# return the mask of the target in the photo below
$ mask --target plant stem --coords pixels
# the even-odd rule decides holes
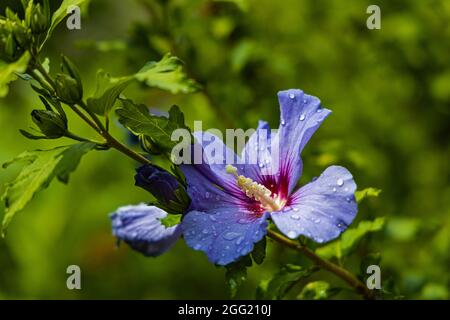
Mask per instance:
[[[362,294],[365,299],[371,300],[375,298],[373,291],[369,290],[364,284],[351,273],[347,270],[329,261],[323,259],[317,255],[311,250],[305,246],[282,235],[272,230],[268,230],[268,236],[278,242],[303,254],[312,261],[318,266],[331,272],[346,282],[357,291]]]
[[[104,142],[96,141],[90,139],[79,136],[68,131],[67,131],[64,136],[71,139],[82,142],[90,142],[95,144],[99,146],[105,146]]]

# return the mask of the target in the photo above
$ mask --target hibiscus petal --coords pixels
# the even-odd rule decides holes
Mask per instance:
[[[300,235],[304,235],[320,243],[334,239],[340,235],[348,226],[353,220],[357,212],[357,204],[355,200],[354,193],[356,189],[356,185],[350,172],[345,168],[338,166],[331,166],[322,173],[320,177],[304,186],[291,196],[289,205],[281,211],[271,213],[272,219],[277,226],[279,230],[290,238],[296,238]]]
[[[245,162],[243,170],[245,171],[246,176],[259,183],[263,183],[265,179],[278,171],[276,167],[272,169],[272,165],[277,166],[273,162],[271,151],[271,143],[272,133],[269,125],[267,122],[260,120],[255,132],[249,139],[241,153],[241,158]]]
[[[226,172],[226,168],[227,164],[231,164],[237,167],[238,174],[246,175],[246,169],[244,165],[236,165],[239,160],[237,155],[230,149],[226,146],[220,138],[208,132],[195,132],[194,135],[197,141],[193,146],[191,150],[194,158],[194,153],[203,150],[203,158],[201,163],[186,164],[182,164],[180,168],[185,176],[187,183],[187,191],[192,201],[190,209],[202,211],[213,208],[221,207],[239,202],[247,203],[249,200],[238,187],[235,176]],[[214,150],[222,152],[215,158]],[[223,163],[216,163],[221,159]]]
[[[111,215],[113,233],[119,240],[123,240],[135,250],[147,256],[157,256],[165,252],[174,244],[181,234],[181,229],[178,225],[167,228],[159,221],[167,216],[167,212],[153,206],[149,206],[145,204],[132,205],[119,208],[116,212]]]
[[[291,89],[277,93],[281,110],[279,131],[277,136],[280,152],[280,178],[287,186],[287,193],[290,194],[297,183],[302,173],[302,163],[300,154],[306,144],[314,133],[319,127],[323,121],[332,111],[321,107],[320,100],[316,97],[305,94],[300,90]]]
[[[261,240],[265,235],[267,231],[267,213],[259,217],[252,216],[247,212],[243,212],[235,207],[229,207],[207,212],[191,211],[185,216],[181,224],[185,241],[191,248],[205,252],[209,260],[214,263],[220,265],[226,265],[237,260],[241,257],[246,255],[252,251],[255,243]]]

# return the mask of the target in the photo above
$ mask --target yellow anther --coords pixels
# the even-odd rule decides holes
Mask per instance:
[[[272,195],[271,191],[264,186],[254,181],[250,178],[237,174],[237,168],[231,165],[227,165],[226,170],[227,173],[232,174],[237,178],[237,184],[240,189],[245,193],[247,197],[252,198],[260,202],[265,209],[269,211],[278,211],[284,206],[284,202],[279,200],[278,198],[272,198],[271,195]]]

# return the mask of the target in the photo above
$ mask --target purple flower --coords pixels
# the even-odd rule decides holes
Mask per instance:
[[[178,225],[166,228],[160,221],[168,216],[166,212],[154,206],[149,206],[144,203],[139,205],[132,205],[119,208],[116,212],[111,215],[113,233],[120,241],[122,240],[132,247],[134,250],[138,251],[147,256],[157,256],[165,252],[174,244],[181,234],[181,229]]]
[[[280,126],[277,134],[267,136],[260,133],[270,128],[266,122],[260,121],[257,132],[252,136],[244,148],[242,156],[246,159],[251,155],[256,157],[256,164],[242,164],[235,167],[224,164],[215,164],[208,152],[203,152],[203,164],[182,165],[181,169],[185,175],[188,186],[187,190],[192,202],[189,211],[182,220],[181,227],[186,243],[194,249],[204,251],[212,263],[226,265],[251,252],[255,243],[265,237],[269,216],[282,233],[293,239],[303,235],[320,243],[334,239],[340,235],[354,219],[357,211],[357,206],[354,196],[356,185],[350,172],[343,167],[333,166],[328,168],[315,180],[298,189],[295,188],[302,174],[301,152],[311,137],[331,111],[322,107],[318,98],[305,94],[300,90],[287,90],[278,93],[281,110]],[[239,158],[216,137],[206,132],[193,133],[205,151],[213,144],[223,144],[223,159],[235,159]],[[273,162],[278,162],[280,168],[269,175],[262,169]],[[279,146],[279,152],[272,152],[274,144]]]

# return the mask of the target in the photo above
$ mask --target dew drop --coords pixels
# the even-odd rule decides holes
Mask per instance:
[[[207,234],[210,232],[206,229],[203,229],[202,232],[203,234]]]
[[[263,163],[259,163],[258,167],[259,166],[261,168],[263,168],[265,165]]]
[[[300,121],[301,121],[305,120],[306,117],[303,113],[300,117]]]
[[[295,231],[289,231],[287,234],[288,237],[293,239],[294,238],[295,238],[297,234],[296,233]]]
[[[350,197],[347,197],[346,200],[348,203],[352,203],[350,202],[352,201]]]
[[[298,211],[300,210],[296,207],[293,207],[293,211],[297,212]]]
[[[345,188],[344,191],[347,192],[350,190],[347,188]]]
[[[284,126],[286,125],[286,123],[284,119],[281,120],[281,125]]]
[[[241,236],[241,237],[238,238],[236,242],[236,245],[240,245],[244,239],[245,238]]]
[[[335,188],[333,188],[333,192],[336,192],[338,190]]]
[[[321,113],[322,112],[322,108],[318,108],[320,109],[317,109],[317,113]]]
[[[290,99],[295,99],[295,95],[292,93],[290,93],[289,96]]]
[[[209,215],[210,220],[214,222],[217,221],[217,220],[214,215]]]
[[[225,240],[229,240],[230,241],[235,239],[240,236],[240,234],[235,232],[228,232],[224,234],[223,237]]]
[[[291,217],[291,218],[295,220],[299,220],[300,218],[300,216],[296,214],[292,214]]]
[[[343,179],[339,178],[337,181],[337,185],[340,186],[342,186],[344,183]]]
[[[314,220],[314,223],[318,224],[322,221],[320,220],[322,219],[318,218]]]
[[[195,246],[194,244],[194,250],[198,250],[202,247],[201,246],[200,244],[196,244]]]

